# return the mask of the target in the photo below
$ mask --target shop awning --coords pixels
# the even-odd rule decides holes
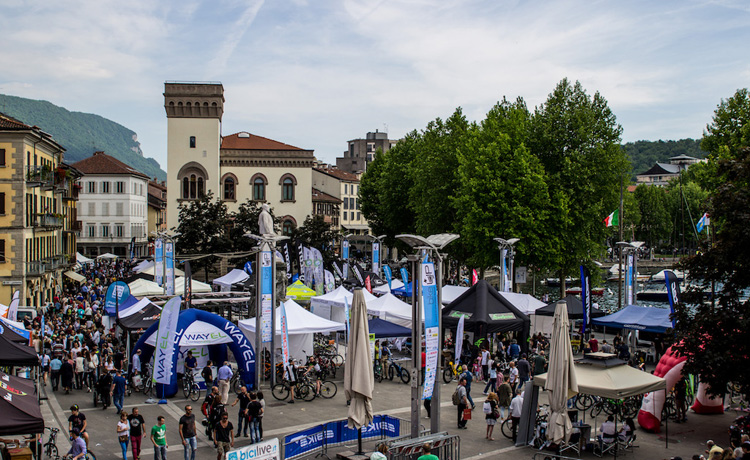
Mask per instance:
[[[86,278],[82,275],[71,270],[64,272],[64,275],[73,280],[79,283],[83,283],[86,282]]]

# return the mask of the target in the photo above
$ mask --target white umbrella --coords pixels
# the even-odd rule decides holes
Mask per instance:
[[[547,436],[556,444],[560,444],[563,440],[567,442],[572,430],[572,425],[567,413],[567,400],[578,392],[578,387],[569,333],[569,323],[567,305],[563,300],[557,303],[555,311],[551,344],[549,367],[545,389],[551,393],[549,399],[551,411]]]
[[[373,365],[369,342],[369,332],[365,300],[362,288],[357,288],[354,293],[351,309],[351,322],[347,356],[345,363],[344,380],[344,387],[347,399],[351,401],[348,411],[348,427],[352,429],[359,429],[373,422],[373,413],[371,404],[374,385]],[[363,450],[360,443],[359,451]]]

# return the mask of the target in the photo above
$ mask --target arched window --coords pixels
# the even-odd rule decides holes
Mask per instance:
[[[188,199],[190,198],[189,187],[189,180],[186,176],[182,181],[183,189],[182,198],[184,199]]]
[[[181,168],[177,175],[177,179],[181,181],[182,185],[182,190],[181,197],[185,200],[198,199],[204,196],[206,192],[206,183],[208,179],[208,174],[204,167],[198,163],[194,162],[189,162]]]
[[[286,173],[280,179],[279,183],[282,187],[281,194],[281,201],[295,201],[295,187],[297,184],[296,178],[291,174]]]
[[[202,198],[205,194],[205,188],[204,181],[203,177],[198,177],[197,180],[197,198]]]
[[[223,196],[223,200],[236,200],[236,189],[235,191],[236,184],[235,179],[231,176],[229,176],[224,179]]]
[[[282,228],[282,235],[287,236],[291,236],[293,231],[296,226],[294,222],[290,219],[287,219],[283,221]]]
[[[257,173],[252,177],[250,182],[252,186],[253,193],[252,198],[255,201],[266,201],[266,192],[267,180],[265,176],[261,173]]]

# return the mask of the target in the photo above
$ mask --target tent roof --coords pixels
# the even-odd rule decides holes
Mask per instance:
[[[73,280],[79,283],[81,283],[86,282],[86,278],[82,275],[71,270],[67,270],[69,271],[64,272],[64,275]]]
[[[351,307],[353,297],[353,293],[348,291],[347,289],[340,285],[337,289],[326,294],[311,298],[311,305],[329,305],[343,307],[346,299]],[[363,292],[366,303],[373,301],[377,298],[364,289]]]
[[[302,282],[302,281],[298,280],[289,286],[288,285],[286,292],[287,296],[294,296],[296,300],[301,301],[308,301],[317,294],[316,291],[308,287]]]
[[[16,377],[0,372],[0,412],[2,416],[0,420],[0,436],[11,436],[15,435],[40,433],[44,431],[44,421],[36,394],[33,382],[30,380]]]
[[[344,324],[328,320],[320,317],[310,312],[292,300],[288,300],[284,302],[287,318],[289,335],[301,334],[324,333],[344,330],[346,326]],[[256,318],[251,318],[237,322],[239,326],[245,333],[255,333],[255,328]],[[275,318],[276,334],[281,335],[281,312],[280,307],[277,307]]]
[[[194,277],[191,282],[192,293],[208,293],[212,292],[211,286],[207,284],[197,280]],[[185,286],[185,276],[175,278],[175,294],[179,295],[183,295]]]
[[[607,367],[578,361],[575,365],[579,393],[587,394],[606,398],[619,399],[659,390],[664,390],[666,386],[666,380],[623,364],[611,367]],[[543,387],[546,382],[548,373],[535,376],[533,380],[534,385]]]
[[[119,311],[119,323],[124,328],[130,330],[146,329],[159,320],[161,312],[161,308],[153,303],[146,297],[138,301],[132,294],[123,304]]]
[[[381,294],[386,294],[391,293],[391,288],[396,289],[400,288],[404,286],[403,282],[397,279],[392,279],[392,280],[390,289],[387,282],[383,285],[377,287],[373,287],[373,293]]]
[[[407,297],[411,297],[413,292],[412,289],[412,283],[410,282],[405,283],[407,284],[400,286],[402,287],[392,289],[392,293],[402,296]]]
[[[155,269],[153,265],[151,265],[151,266],[147,268],[140,271],[140,273],[146,274],[154,276],[155,274]],[[183,271],[175,267],[174,270],[176,278],[178,276],[183,276],[185,275]]]
[[[388,293],[372,301],[367,304],[367,313],[373,315],[379,316],[383,315],[396,317],[400,319],[406,319],[411,320],[412,316],[412,306],[409,304],[402,301],[392,294]]]
[[[79,263],[90,263],[94,262],[94,260],[86,257],[78,252],[76,254],[76,261]]]
[[[566,301],[569,319],[583,319],[583,305],[581,299],[574,295],[568,295],[561,300]],[[534,314],[542,316],[554,316],[556,305],[559,301],[555,301],[535,311]],[[606,314],[600,310],[592,306],[591,313],[592,318],[603,316]]]
[[[673,327],[670,317],[670,310],[666,309],[628,305],[618,312],[592,320],[593,323],[612,328],[641,330],[649,332],[664,333],[668,329]]]
[[[129,283],[128,284],[132,296],[139,297],[159,295],[164,295],[164,289],[155,282],[144,279],[139,278]]]
[[[405,337],[410,337],[412,331],[408,328],[377,318],[371,318],[368,321],[369,334],[374,334],[375,338]]]
[[[461,316],[465,316],[465,327],[467,331],[477,331],[478,325],[486,325],[486,333],[509,331],[528,331],[530,327],[529,317],[517,309],[514,305],[499,294],[497,290],[484,280],[480,281],[455,300],[443,310],[443,324],[447,327],[456,326]]]
[[[137,273],[150,268],[154,266],[154,262],[151,260],[146,260],[142,261],[133,268],[133,271]]]
[[[441,301],[443,305],[448,305],[458,298],[464,293],[469,290],[469,287],[465,286],[443,285],[441,293]]]
[[[0,335],[4,337],[9,341],[17,343],[26,345],[29,343],[29,339],[22,336],[13,330],[9,327],[2,321],[0,321]]]
[[[533,314],[536,311],[546,305],[545,303],[531,295],[527,294],[508,292],[499,292],[500,295],[522,312],[527,315]]]
[[[232,269],[230,272],[221,277],[217,278],[212,281],[212,284],[228,287],[232,286],[232,285],[245,282],[250,276],[243,270],[236,269]]]
[[[115,255],[110,253],[105,253],[95,257],[98,259],[116,259],[119,257]]]
[[[35,366],[39,364],[39,359],[34,349],[29,346],[14,342],[3,334],[0,337],[0,366]]]

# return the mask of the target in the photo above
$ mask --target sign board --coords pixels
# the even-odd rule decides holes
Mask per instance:
[[[274,438],[270,440],[250,445],[228,452],[226,456],[226,460],[281,460],[281,455],[278,438]]]
[[[424,313],[425,333],[425,353],[426,359],[425,378],[422,399],[430,399],[433,393],[440,349],[439,330],[439,316],[441,312],[439,305],[435,269],[433,262],[424,262],[422,264],[420,289],[422,298],[422,304]]]
[[[527,267],[516,267],[515,270],[515,284],[526,284],[527,282]]]
[[[270,343],[272,340],[272,326],[271,321],[273,304],[272,303],[273,290],[272,269],[272,255],[271,251],[263,251],[260,253],[261,261],[261,312],[261,334],[263,343]]]

